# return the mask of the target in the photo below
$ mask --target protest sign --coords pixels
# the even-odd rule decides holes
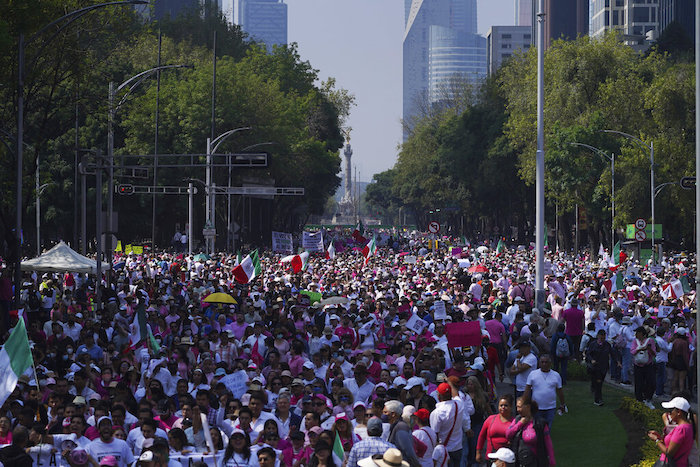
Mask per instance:
[[[668,316],[673,312],[674,308],[673,306],[665,306],[661,305],[663,306],[659,306],[658,313],[657,317],[662,318],[664,318]]]
[[[418,335],[422,334],[424,329],[428,326],[427,322],[419,318],[416,314],[412,314],[411,318],[407,322],[405,327],[413,331]]]
[[[448,344],[448,348],[459,348],[467,346],[480,346],[482,341],[480,324],[476,321],[471,322],[446,323],[445,327],[445,332],[447,336]]]
[[[441,300],[434,302],[434,320],[443,320],[447,318],[445,303]]]
[[[458,266],[463,269],[468,269],[470,266],[471,268],[471,263],[469,259],[459,259],[458,262]]]
[[[303,290],[299,292],[301,293],[299,294],[308,296],[311,304],[313,304],[322,300],[323,296],[321,293],[309,291],[307,290]]]
[[[203,454],[194,452],[190,454],[184,455],[179,453],[177,454],[170,454],[169,459],[179,462],[183,467],[192,467],[196,463],[202,462],[211,467],[217,467],[217,456],[210,454]],[[218,457],[222,457],[225,453],[222,451],[218,453]]]
[[[292,234],[290,233],[272,231],[272,248],[274,252],[284,253],[288,254],[292,254],[293,250],[293,245]]]
[[[229,374],[220,379],[219,382],[223,383],[226,387],[232,393],[235,398],[240,398],[248,389],[246,384],[248,380],[247,374],[244,370],[240,370],[230,374]]]
[[[451,256],[457,256],[461,255],[463,250],[462,249],[461,247],[450,247],[450,252]]]
[[[324,251],[323,234],[321,231],[313,233],[305,231],[304,230],[302,240],[302,247],[306,250],[310,252],[320,252]]]
[[[70,467],[69,463],[62,457],[61,453],[56,450],[53,445],[47,444],[39,444],[41,445],[30,447],[28,453],[32,459],[32,467]]]
[[[417,260],[417,257],[414,255],[408,255],[404,257],[404,263],[409,264],[416,264]]]

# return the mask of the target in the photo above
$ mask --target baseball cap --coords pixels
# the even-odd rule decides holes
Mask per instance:
[[[488,454],[489,459],[500,460],[509,464],[515,462],[515,455],[513,451],[508,448],[503,447],[498,449],[495,453]]]
[[[424,421],[429,419],[430,415],[429,411],[424,408],[420,408],[422,409],[417,410],[413,415],[420,419]]]
[[[662,406],[667,409],[671,409],[675,408],[685,412],[688,412],[690,408],[690,404],[685,398],[681,397],[676,397],[667,402],[662,402]]]
[[[442,395],[445,395],[451,392],[451,388],[449,384],[447,383],[441,383],[437,388],[438,393]]]
[[[406,384],[404,389],[408,390],[414,387],[419,386],[423,387],[423,379],[419,377],[414,376],[414,377],[409,378]]]

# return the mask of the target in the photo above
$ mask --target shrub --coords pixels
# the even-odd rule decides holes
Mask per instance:
[[[663,411],[659,409],[650,409],[642,403],[631,397],[624,397],[620,408],[626,411],[638,422],[644,427],[645,431],[655,430],[663,433],[663,422],[662,417]],[[631,467],[652,467],[660,455],[659,450],[651,439],[647,439],[641,448],[641,458],[640,462]]]

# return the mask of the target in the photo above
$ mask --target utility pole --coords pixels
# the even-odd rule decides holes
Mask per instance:
[[[545,181],[544,174],[545,169],[544,134],[544,29],[545,16],[544,11],[544,0],[538,0],[537,27],[538,31],[537,38],[537,142],[536,165],[536,270],[535,293],[535,306],[541,310],[544,305],[545,298],[544,281],[544,251],[545,207],[544,185]]]

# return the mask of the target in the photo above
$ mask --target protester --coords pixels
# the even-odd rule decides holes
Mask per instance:
[[[555,465],[554,451],[549,433],[549,428],[547,424],[536,419],[538,409],[537,402],[520,396],[517,401],[517,408],[518,416],[511,423],[506,431],[506,435],[516,456],[516,462],[521,466],[540,465]]]
[[[476,462],[484,463],[484,454],[491,454],[496,452],[502,448],[509,446],[509,441],[506,436],[506,432],[514,417],[512,412],[514,400],[512,394],[505,394],[498,399],[498,413],[490,416],[484,422],[483,427],[479,434],[476,449]]]
[[[660,462],[672,462],[678,467],[687,467],[690,453],[696,438],[697,428],[691,413],[690,405],[686,399],[682,397],[676,397],[668,402],[662,402],[663,408],[672,410],[664,420],[668,422],[669,432],[664,435],[656,431],[649,431],[648,436],[655,442],[657,447],[661,451]]]
[[[656,353],[656,346],[654,340],[648,336],[648,332],[645,327],[641,326],[635,330],[635,338],[632,342],[630,349],[634,362],[634,383],[635,396],[638,401],[643,402],[651,409],[655,408],[652,400],[655,385],[654,370],[654,360]]]
[[[598,332],[595,340],[590,341],[585,352],[588,372],[591,379],[591,387],[594,397],[594,405],[601,406],[604,404],[602,394],[603,385],[608,368],[612,350],[610,345],[606,340],[606,335],[605,330],[601,329]]]

